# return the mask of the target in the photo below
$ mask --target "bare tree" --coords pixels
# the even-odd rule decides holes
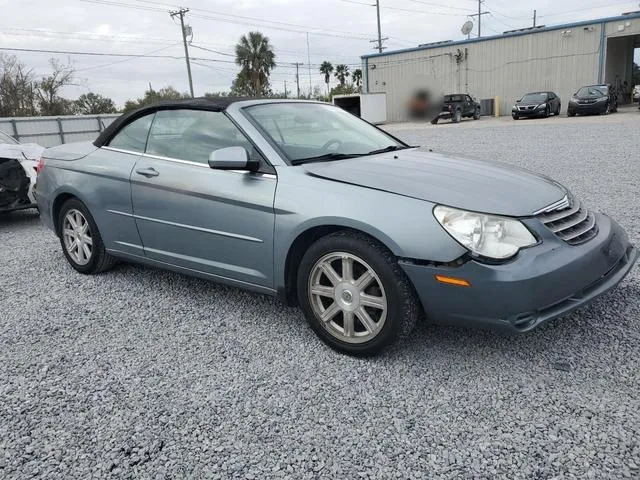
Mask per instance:
[[[36,93],[41,115],[62,115],[72,113],[73,106],[73,102],[65,99],[60,96],[60,92],[64,87],[72,84],[74,75],[74,70],[72,66],[62,64],[56,59],[51,59],[50,64],[53,70],[50,75],[42,78],[40,82],[37,82],[37,86]]]
[[[25,116],[36,115],[36,108],[34,82],[34,78],[32,70],[28,70],[15,56],[7,56],[0,53],[0,116],[4,117]]]

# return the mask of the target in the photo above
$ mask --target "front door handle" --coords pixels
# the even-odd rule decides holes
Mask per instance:
[[[148,168],[138,169],[137,168],[136,173],[144,176],[148,178],[158,176],[159,174],[160,173],[153,168],[151,167]]]

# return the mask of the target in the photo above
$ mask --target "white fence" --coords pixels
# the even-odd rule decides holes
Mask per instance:
[[[28,117],[0,118],[0,130],[23,143],[37,143],[47,148],[65,143],[90,140],[94,140],[114,119],[118,118],[119,114],[106,114],[102,115],[85,115],[50,117]]]

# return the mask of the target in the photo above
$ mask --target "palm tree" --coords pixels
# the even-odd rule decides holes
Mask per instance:
[[[269,87],[269,78],[270,70],[276,66],[273,48],[268,38],[261,33],[257,32],[251,32],[241,37],[235,48],[236,63],[243,68],[239,75],[244,77],[247,81],[248,91],[254,96],[258,96],[267,92]]]
[[[335,77],[339,80],[340,86],[344,86],[347,78],[348,78],[349,74],[349,67],[345,64],[340,64],[335,67]]]
[[[352,79],[355,85],[359,88],[360,88],[362,80],[362,70],[360,69],[355,69],[352,74]]]
[[[328,61],[324,61],[321,65],[319,71],[325,75],[325,82],[327,85],[327,92],[329,96],[329,90],[330,78],[331,74],[334,70],[334,69],[333,65],[329,62]]]

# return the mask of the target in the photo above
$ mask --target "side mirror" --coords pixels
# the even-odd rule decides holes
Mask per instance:
[[[210,154],[208,162],[210,168],[224,170],[244,170],[255,171],[258,167],[258,162],[254,162],[250,160],[248,152],[244,147],[238,146],[228,147],[215,150]]]

